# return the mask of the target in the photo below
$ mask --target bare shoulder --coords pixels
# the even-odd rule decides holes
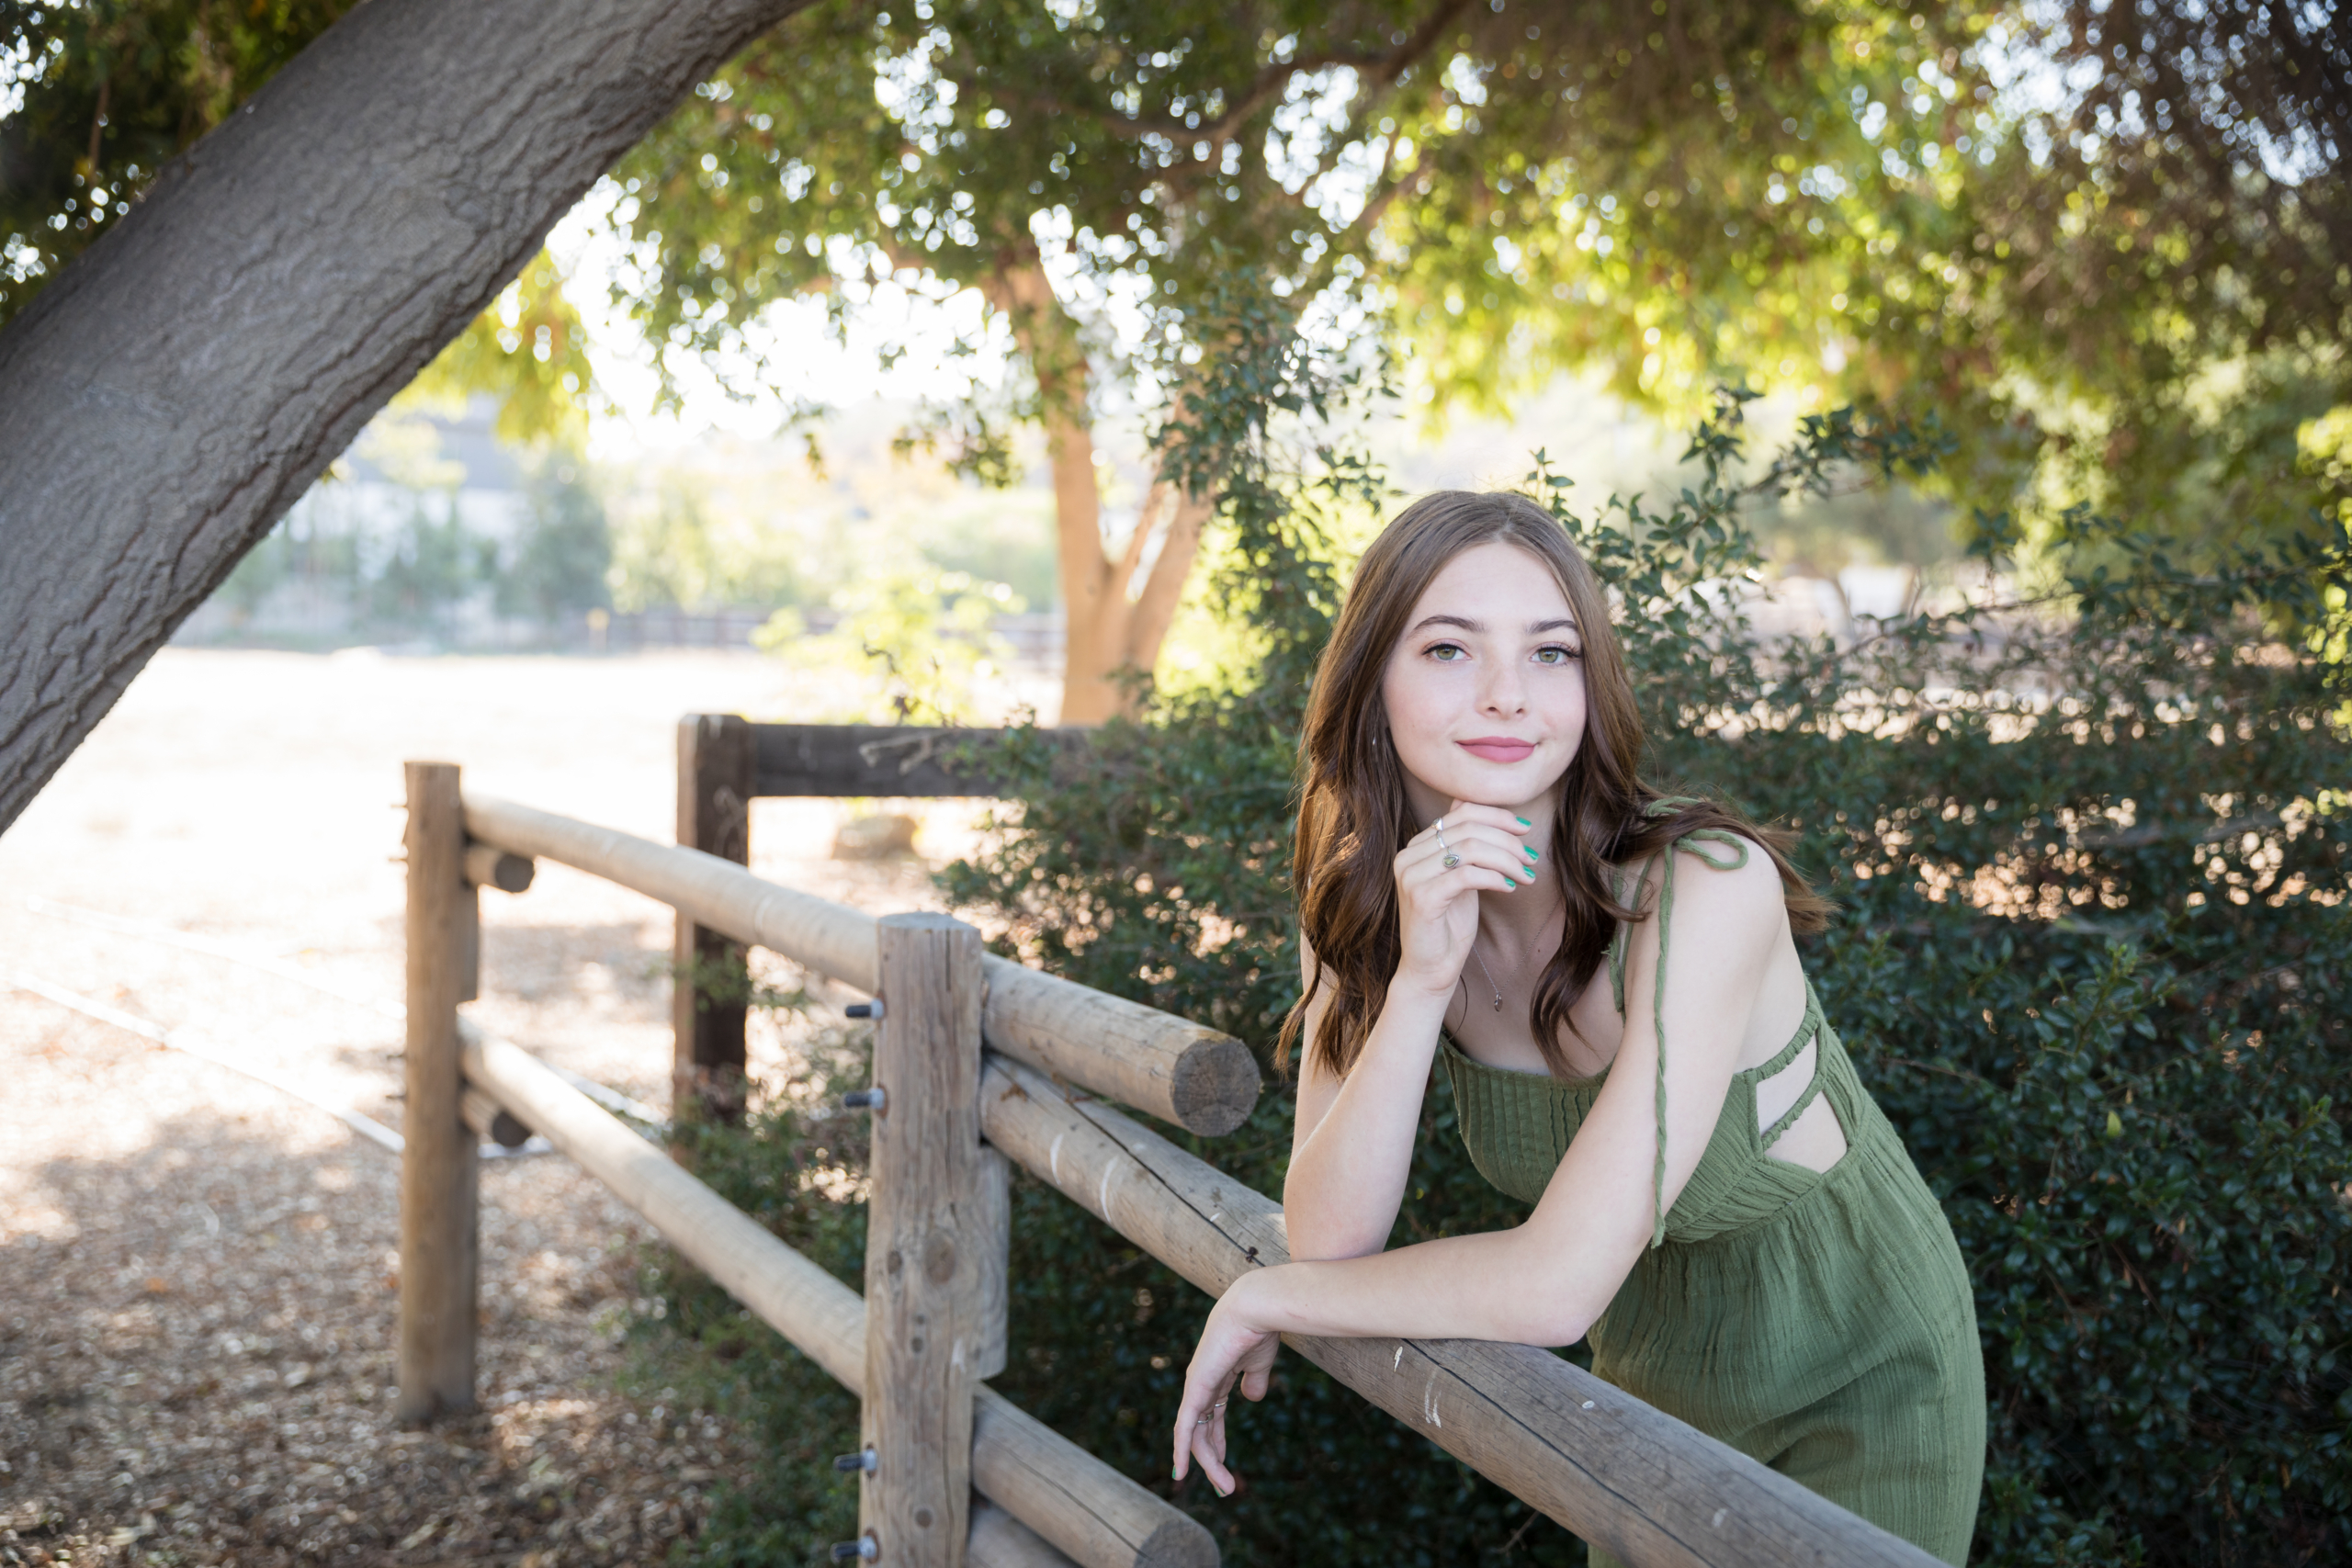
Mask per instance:
[[[1720,838],[1681,841],[1676,846],[1675,893],[1677,924],[1694,919],[1725,935],[1747,933],[1765,938],[1787,928],[1785,890],[1772,855],[1759,843],[1739,835],[1736,848]]]

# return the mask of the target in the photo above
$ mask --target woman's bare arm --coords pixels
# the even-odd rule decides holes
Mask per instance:
[[[1528,1221],[1513,1230],[1421,1243],[1372,1258],[1379,1242],[1353,1253],[1306,1253],[1294,1243],[1293,1258],[1317,1267],[1261,1274],[1283,1333],[1474,1337],[1549,1345],[1573,1344],[1606,1306],[1651,1238],[1655,1206],[1657,922],[1637,927],[1626,962],[1626,1032],[1609,1077]],[[1739,871],[1716,870],[1687,854],[1679,864],[1665,1023],[1668,1044],[1665,1202],[1669,1209],[1695,1169],[1712,1136],[1747,1036],[1751,1011],[1787,930],[1777,872],[1760,852]],[[1400,1170],[1380,1237],[1384,1240],[1403,1189]]]
[[[1605,1084],[1527,1223],[1507,1231],[1446,1237],[1374,1255],[1315,1255],[1294,1245],[1294,1263],[1246,1273],[1229,1287],[1210,1315],[1191,1364],[1173,1433],[1179,1477],[1197,1456],[1221,1492],[1230,1493],[1221,1405],[1230,1389],[1262,1399],[1280,1336],[1462,1337],[1555,1346],[1580,1339],[1614,1296],[1651,1238],[1655,1213],[1657,920],[1639,927],[1628,947],[1626,1032]],[[1694,856],[1681,864],[1671,938],[1677,960],[1666,1000],[1668,1139],[1663,1200],[1669,1208],[1700,1163],[1719,1116],[1763,986],[1790,941],[1776,870],[1763,855],[1738,870],[1714,870]],[[1317,1126],[1301,1117],[1308,1154],[1346,1102],[1343,1087]]]
[[[1376,1020],[1343,1082],[1316,1064],[1313,1042],[1327,1012],[1319,991],[1309,1005],[1291,1164],[1283,1192],[1290,1246],[1297,1258],[1353,1258],[1382,1249],[1402,1201],[1438,1037],[1477,928],[1480,894],[1507,893],[1536,882],[1522,836],[1531,825],[1503,808],[1454,801],[1443,815],[1450,839],[1442,844],[1433,827],[1409,839],[1394,859],[1401,953]],[[1302,939],[1303,976],[1311,987],[1316,959]]]
[[[1300,1060],[1293,1151],[1283,1195],[1291,1255],[1300,1260],[1351,1258],[1381,1251],[1394,1225],[1411,1166],[1425,1089],[1450,996],[1402,995],[1394,987],[1348,1078],[1341,1082],[1320,1060],[1310,1045],[1328,1011],[1328,990],[1315,993],[1307,1007]],[[1313,984],[1315,957],[1302,937],[1303,982]]]

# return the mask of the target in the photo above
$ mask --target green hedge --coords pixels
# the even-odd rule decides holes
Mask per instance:
[[[1974,1280],[1990,1388],[1991,1451],[1974,1562],[2300,1565],[2352,1557],[2352,1314],[2346,1101],[2352,924],[2346,896],[2347,755],[2341,659],[2347,570],[2341,528],[2194,577],[2114,524],[2075,515],[2048,592],[2022,607],[1909,616],[1854,644],[1758,645],[1717,584],[1754,566],[1739,508],[1853,471],[1919,469],[1934,445],[1844,414],[1811,422],[1790,450],[1740,486],[1736,403],[1693,443],[1704,479],[1660,513],[1618,499],[1580,518],[1542,468],[1530,478],[1625,599],[1623,628],[1654,736],[1651,773],[1790,825],[1842,914],[1804,953],[1832,1021],[1951,1215]],[[1004,850],[946,874],[953,896],[1012,916],[1011,947],[1062,974],[1268,1042],[1297,981],[1286,888],[1292,752],[1306,679],[1338,592],[1323,524],[1376,490],[1376,476],[1338,457],[1284,480],[1247,421],[1218,432],[1235,548],[1213,592],[1250,625],[1263,657],[1247,677],[1106,728],[1084,787],[1056,786],[1039,748]],[[1238,1564],[1472,1563],[1503,1551],[1543,1564],[1581,1561],[1576,1541],[1296,1359],[1285,1357],[1273,1397],[1236,1422],[1239,1495],[1181,1495]],[[1147,1483],[1165,1489],[1166,1427],[1205,1301],[1074,1205],[1025,1181],[1015,1195],[1012,1399]],[[857,1156],[779,1117],[699,1152],[723,1190],[854,1280],[858,1212],[797,1190],[810,1171]],[[779,1445],[831,1421],[822,1450],[854,1443],[848,1404],[727,1306],[677,1287],[677,1322],[727,1349],[737,1409],[773,1423]],[[794,1562],[847,1531],[854,1505],[797,1457],[730,1502],[700,1549],[707,1562]],[[1522,1213],[1470,1171],[1440,1080],[1397,1239],[1509,1224]],[[1193,1148],[1268,1193],[1280,1191],[1289,1100],[1277,1089],[1240,1133]],[[1978,532],[1988,562],[2010,544],[1995,519]]]

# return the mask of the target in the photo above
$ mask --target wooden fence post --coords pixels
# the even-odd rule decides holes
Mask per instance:
[[[478,922],[477,893],[464,875],[465,838],[458,767],[442,762],[407,762],[405,1099],[400,1196],[401,1257],[397,1417],[406,1425],[473,1409],[478,1270],[477,1137],[461,1121],[461,1060],[456,1007],[472,987],[468,975]]]
[[[977,1108],[980,1062],[981,945],[975,928],[937,914],[899,914],[881,919],[877,930],[877,1010],[873,1083],[885,1096],[873,1125],[865,1292],[867,1307],[863,1428],[876,1462],[861,1488],[861,1527],[891,1568],[961,1568],[968,1527],[974,1391],[987,1338],[989,1256],[1001,1242],[997,1205],[986,1193]]]
[[[720,1122],[739,1122],[745,1107],[745,1022],[749,987],[743,946],[678,915],[674,933],[673,1117],[684,1121],[697,1115]],[[748,867],[749,804],[754,789],[752,727],[739,715],[689,715],[681,720],[678,732],[677,843]]]

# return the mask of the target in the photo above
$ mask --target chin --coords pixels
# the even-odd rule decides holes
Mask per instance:
[[[1455,797],[1484,806],[1515,807],[1538,798],[1558,775],[1548,775],[1530,759],[1521,762],[1477,764],[1458,771],[1448,792]]]

